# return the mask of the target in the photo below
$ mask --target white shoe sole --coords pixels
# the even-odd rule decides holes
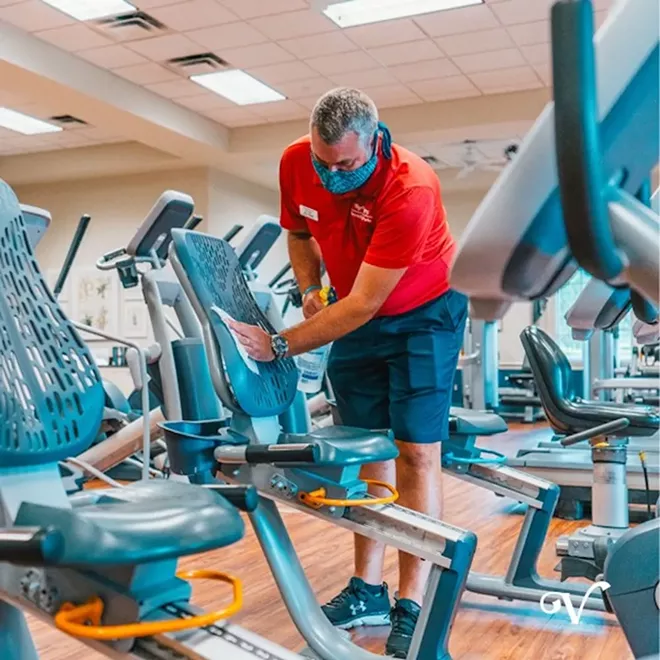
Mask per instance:
[[[391,622],[389,614],[385,615],[370,615],[363,617],[357,618],[345,623],[336,625],[335,627],[345,630],[349,630],[353,628],[364,626],[389,626]]]

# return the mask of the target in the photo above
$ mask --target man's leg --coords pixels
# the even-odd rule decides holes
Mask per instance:
[[[380,359],[375,349],[370,323],[333,345],[329,366],[329,374],[336,399],[341,424],[364,429],[380,429],[389,428],[388,377],[387,364]],[[388,625],[390,621],[390,600],[387,586],[382,581],[384,557],[384,546],[363,537],[355,535],[355,572],[348,584],[338,595],[323,606],[324,612],[333,625],[343,628],[351,628],[362,625]],[[394,462],[367,465],[362,468],[360,477],[394,482]],[[380,489],[369,490],[377,495]]]
[[[383,581],[383,572],[385,549],[384,544],[360,535],[355,534],[355,576],[361,579],[368,585],[381,585]],[[393,484],[395,483],[395,465],[393,460],[388,462],[367,464],[362,467],[360,475],[361,479],[371,479]],[[385,488],[369,486],[369,492],[377,497],[385,497],[390,494]]]
[[[439,520],[442,516],[441,443],[419,444],[397,441],[400,454],[396,462],[397,488],[400,494],[398,504],[404,507],[424,513]],[[422,603],[425,588],[431,569],[430,563],[400,550],[399,557],[400,580],[399,585],[399,598],[411,600],[418,604]]]
[[[462,342],[467,309],[467,298],[451,291],[440,298],[409,313],[399,320],[394,320],[389,329],[392,337],[393,357],[389,363],[390,387],[390,418],[400,452],[396,463],[399,504],[434,517],[441,516],[441,442],[448,437],[448,422],[455,372]],[[386,645],[386,653],[397,658],[406,658],[420,613],[424,593],[431,566],[429,562],[405,553],[400,553],[400,573],[399,596],[391,613],[392,629]]]

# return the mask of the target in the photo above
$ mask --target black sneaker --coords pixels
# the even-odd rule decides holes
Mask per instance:
[[[407,657],[413,635],[421,609],[419,605],[410,599],[396,599],[395,604],[391,612],[391,617],[392,629],[386,643],[386,655],[395,658],[404,659]]]
[[[348,586],[342,590],[339,594],[322,607],[323,612],[334,626],[343,629],[349,629],[360,626],[378,626],[389,625],[391,608],[387,584],[383,583],[379,588],[369,586],[361,578],[353,577],[349,582]]]

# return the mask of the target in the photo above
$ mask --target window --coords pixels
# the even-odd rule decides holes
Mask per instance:
[[[581,292],[588,282],[591,276],[580,269],[557,293],[555,299],[555,334],[557,342],[571,361],[581,361],[583,354],[583,342],[572,339],[572,332],[565,321],[565,315],[574,303]],[[618,326],[619,334],[617,349],[617,365],[629,365],[632,355],[633,337],[632,332],[633,318],[632,313],[628,313]]]

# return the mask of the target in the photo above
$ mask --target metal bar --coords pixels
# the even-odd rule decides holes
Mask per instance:
[[[76,257],[84,237],[88,229],[91,217],[86,214],[81,217],[75,232],[71,243],[53,290],[53,295],[57,300],[63,288],[71,268]]]

